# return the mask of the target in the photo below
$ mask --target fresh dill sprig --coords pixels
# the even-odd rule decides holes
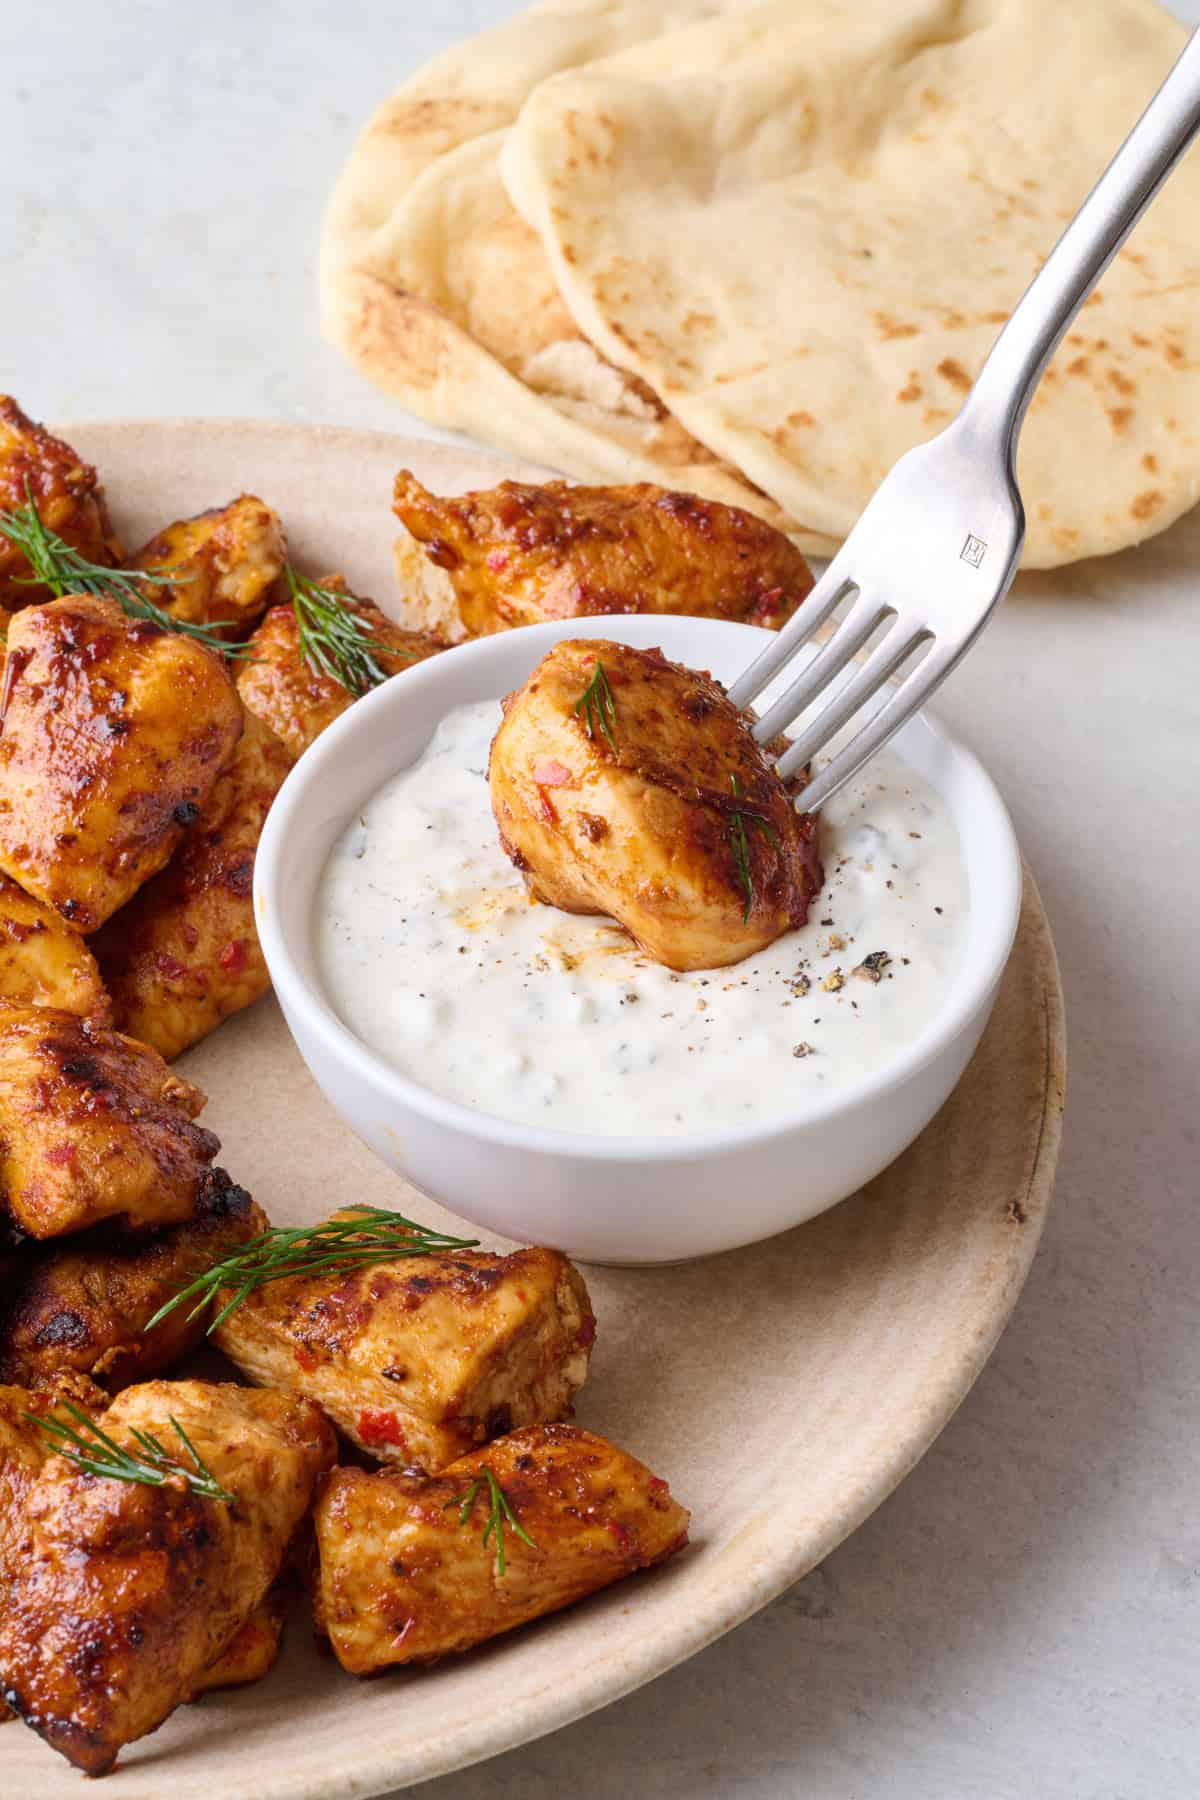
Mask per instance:
[[[616,721],[615,704],[609,683],[601,662],[597,658],[591,679],[576,703],[574,709],[575,717],[581,716],[588,736],[594,740],[598,732],[602,732],[613,754],[617,753],[612,729]]]
[[[24,1415],[50,1439],[55,1450],[86,1474],[159,1488],[172,1480],[183,1479],[198,1496],[235,1505],[237,1496],[221,1486],[201,1458],[181,1424],[171,1415],[169,1421],[190,1459],[190,1464],[171,1454],[154,1434],[129,1427],[141,1456],[116,1443],[84,1411],[65,1399],[61,1407],[77,1422],[75,1427],[53,1416]]]
[[[188,573],[165,571],[159,573],[106,567],[90,561],[45,524],[38,513],[26,481],[26,505],[0,510],[0,534],[27,559],[32,574],[15,578],[19,584],[49,588],[55,597],[80,593],[115,601],[129,617],[148,620],[162,629],[191,638],[227,657],[245,655],[246,645],[227,642],[217,634],[234,621],[217,621],[202,625],[175,618],[141,591],[147,586],[168,588],[193,579]]]
[[[538,1548],[517,1520],[509,1501],[491,1469],[485,1466],[464,1492],[445,1503],[443,1511],[455,1506],[460,1508],[458,1522],[460,1528],[470,1522],[478,1495],[486,1484],[488,1495],[488,1514],[482,1534],[482,1545],[486,1549],[490,1539],[494,1538],[497,1573],[503,1578],[506,1571],[506,1559],[504,1533],[506,1526],[512,1529],[516,1536],[531,1548]]]
[[[300,575],[288,563],[285,573],[298,630],[300,656],[313,673],[327,675],[357,699],[389,678],[377,660],[377,655],[402,656],[405,650],[372,637],[368,624],[348,603],[346,594]]]
[[[747,819],[762,832],[774,846],[778,847],[778,834],[771,823],[757,814],[734,807],[729,816],[729,834],[731,848],[745,900],[743,923],[749,922],[754,900],[754,886],[749,842],[746,826]],[[731,789],[735,800],[741,799],[741,789],[736,773],[730,773]]]
[[[263,1285],[289,1276],[309,1274],[328,1267],[349,1268],[446,1251],[474,1248],[479,1242],[442,1234],[394,1212],[367,1205],[355,1205],[343,1216],[315,1226],[268,1229],[204,1271],[171,1298],[149,1320],[143,1329],[148,1333],[178,1307],[194,1299],[187,1321],[199,1317],[221,1289],[233,1289],[232,1296],[207,1328],[209,1336],[253,1292]]]

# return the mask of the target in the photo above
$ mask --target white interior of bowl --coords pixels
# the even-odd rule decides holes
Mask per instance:
[[[697,1134],[683,1148],[676,1139],[571,1133],[507,1121],[435,1094],[382,1059],[346,1026],[325,995],[315,951],[316,898],[321,871],[335,842],[360,807],[387,779],[421,755],[440,719],[455,706],[501,696],[519,684],[556,640],[566,636],[609,636],[641,647],[660,646],[668,657],[730,681],[751,659],[767,634],[753,627],[682,617],[632,615],[535,626],[468,643],[393,679],[345,713],[299,761],[272,808],[258,852],[255,883],[259,930],[275,983],[286,1003],[324,1036],[344,1062],[383,1081],[389,1090],[443,1125],[502,1143],[609,1158],[671,1159],[772,1137],[800,1121],[837,1116],[921,1066],[952,1040],[996,984],[1010,952],[1019,914],[1021,875],[1017,845],[1003,801],[976,758],[924,715],[911,720],[892,747],[947,803],[959,833],[968,875],[969,915],[962,959],[942,1008],[913,1041],[877,1069],[828,1097],[808,1095],[796,1108],[765,1124]]]

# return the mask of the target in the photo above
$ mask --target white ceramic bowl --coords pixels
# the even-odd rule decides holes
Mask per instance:
[[[731,680],[759,649],[766,634],[756,628],[674,616],[622,616],[539,625],[474,641],[402,674],[360,701],[323,734],[292,771],[271,809],[256,858],[255,891],[258,928],[275,989],[294,1038],[313,1076],[343,1118],[382,1159],[463,1217],[511,1238],[557,1246],[585,1260],[644,1264],[695,1257],[752,1242],[801,1223],[849,1195],[886,1166],[915,1138],[953,1090],[984,1029],[1015,934],[1022,890],[1019,853],[1003,802],[977,760],[926,718],[914,719],[893,742],[900,755],[945,798],[960,834],[968,873],[970,912],[963,961],[942,1009],[915,1040],[881,1068],[793,1118],[681,1140],[582,1135],[508,1122],[438,1096],[388,1064],[347,1029],[324,995],[315,954],[314,917],[318,882],[331,847],[368,797],[422,752],[441,716],[459,704],[500,697],[520,684],[556,639],[597,635],[662,650],[670,658]]]

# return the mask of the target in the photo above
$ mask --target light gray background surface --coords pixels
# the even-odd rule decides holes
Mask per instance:
[[[817,1800],[1190,1800],[1200,1787],[1200,1476],[1197,1209],[1200,969],[1200,513],[1138,553],[1020,585],[939,710],[984,757],[1007,795],[1055,927],[1067,987],[1072,1079],[1057,1204],[1026,1293],[990,1367],[942,1439],[895,1496],[817,1572],[736,1633],[639,1694],[542,1742],[414,1790],[424,1800],[813,1797]],[[195,413],[252,415],[404,429],[413,424],[321,344],[315,320],[315,258],[324,197],[369,109],[431,51],[512,11],[504,0],[269,5],[266,0],[209,0],[201,7],[73,0],[23,7],[4,6],[0,125],[3,384],[43,419]],[[1178,9],[1200,23],[1200,0]]]

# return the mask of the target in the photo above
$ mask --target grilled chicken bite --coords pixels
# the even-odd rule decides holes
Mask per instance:
[[[153,1382],[125,1390],[104,1415],[103,1428],[121,1447],[133,1447],[133,1427],[153,1434],[167,1449],[181,1447],[171,1422],[176,1419],[218,1485],[235,1496],[234,1504],[201,1495],[180,1479],[155,1488],[84,1474],[62,1456],[49,1459],[25,1496],[14,1576],[0,1618],[0,1696],[73,1764],[94,1776],[110,1769],[121,1747],[155,1729],[196,1687],[266,1594],[309,1503],[316,1475],[334,1461],[334,1436],[316,1408],[298,1397],[195,1382]]]
[[[583,1279],[564,1255],[531,1247],[503,1257],[474,1251],[445,1252],[276,1280],[253,1291],[217,1329],[214,1342],[253,1381],[297,1390],[317,1401],[352,1442],[379,1459],[438,1471],[474,1445],[516,1426],[563,1416],[586,1377],[595,1324]]]
[[[257,496],[242,495],[222,508],[214,508],[167,526],[136,553],[129,566],[155,574],[177,577],[171,584],[150,583],[146,591],[158,606],[183,622],[218,628],[221,636],[233,641],[246,638],[270,603],[286,559],[286,542],[280,518]]]
[[[293,607],[277,606],[269,612],[251,640],[251,655],[244,660],[238,676],[238,690],[245,705],[279,736],[296,758],[358,697],[332,675],[310,665],[301,652],[299,629]],[[369,652],[379,668],[390,677],[446,648],[439,637],[406,629],[387,616],[372,600],[350,595],[340,574],[324,577],[320,585],[346,596],[346,608],[363,622],[366,642],[380,647]]]
[[[255,927],[252,885],[256,849],[269,808],[293,761],[280,739],[249,712],[238,746],[172,861],[125,905],[92,940],[118,1026],[172,1059],[267,991],[271,985]]]
[[[190,1321],[191,1304],[178,1307],[148,1333],[146,1323],[200,1271],[267,1228],[265,1215],[223,1169],[210,1169],[201,1178],[194,1215],[178,1225],[134,1233],[110,1223],[66,1239],[27,1245],[15,1256],[6,1281],[0,1287],[0,1380],[30,1385],[51,1380],[66,1370],[83,1372],[112,1392],[169,1368],[200,1342],[210,1318],[207,1309]]]
[[[111,566],[119,552],[95,470],[85,463],[69,445],[51,435],[44,427],[29,419],[10,396],[0,396],[0,510],[15,510],[32,502],[43,524],[91,562]],[[30,567],[23,554],[0,535],[0,604],[12,611],[52,597],[50,590],[30,583]]]
[[[661,654],[603,640],[566,640],[553,647],[520,690],[505,702],[505,716],[492,744],[488,778],[501,842],[537,899],[571,912],[607,914],[619,921],[654,959],[680,970],[718,967],[741,960],[803,922],[822,878],[815,845],[815,819],[797,814],[767,754],[750,735],[749,722],[711,677],[666,661]]]
[[[235,751],[243,715],[222,658],[196,642],[145,621],[130,621],[114,601],[71,595],[22,612],[11,624],[0,718],[0,869],[84,933],[94,930],[167,862]]]
[[[173,1074],[154,1050],[71,1013],[37,1007],[0,1009],[0,1207],[18,1229],[36,1238],[59,1237],[118,1215],[139,1226],[173,1223],[190,1218],[220,1140],[192,1122],[205,1103],[200,1090]]]
[[[393,510],[430,561],[449,576],[462,626],[468,635],[482,635],[525,624],[599,614],[673,613],[729,619],[778,629],[813,586],[805,559],[784,534],[742,509],[645,484],[590,487],[555,481],[536,486],[507,481],[494,488],[455,497],[435,497],[406,470],[396,478]]]
[[[16,1571],[16,1558],[22,1535],[21,1510],[33,1483],[54,1450],[50,1439],[35,1422],[36,1418],[56,1417],[70,1423],[70,1416],[61,1409],[65,1400],[94,1419],[100,1417],[109,1403],[108,1396],[85,1377],[67,1372],[45,1383],[0,1386],[0,1582],[6,1585]]]
[[[54,909],[35,899],[7,877],[0,874],[0,1003],[6,1005],[55,1007],[106,1022],[110,1015],[109,999],[91,949]]]
[[[668,1485],[630,1455],[590,1433],[570,1425],[548,1424],[519,1430],[459,1460],[434,1480],[390,1470],[374,1473],[339,1467],[322,1482],[315,1509],[319,1565],[316,1615],[344,1669],[361,1676],[394,1664],[427,1661],[471,1646],[562,1607],[669,1556],[686,1543],[689,1513],[671,1497]],[[491,1472],[528,1543],[507,1523],[503,1528],[503,1573],[494,1532],[483,1542],[493,1500],[484,1470]]]

